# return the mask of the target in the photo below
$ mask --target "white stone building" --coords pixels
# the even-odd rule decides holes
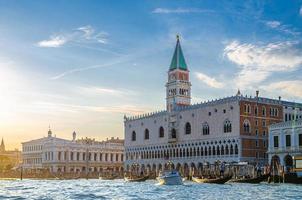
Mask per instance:
[[[302,119],[296,119],[298,120],[293,120],[275,124],[271,124],[269,131],[269,146],[268,151],[269,159],[269,163],[274,164],[279,164],[288,168],[292,168],[293,164],[294,156],[302,156]]]
[[[123,171],[124,149],[124,141],[119,139],[112,138],[108,140],[99,142],[89,138],[81,139],[76,139],[76,134],[74,131],[72,140],[63,139],[52,136],[51,129],[48,132],[48,137],[46,137],[22,143],[22,153],[23,167],[25,170],[32,169],[47,169],[51,172],[65,172],[69,173],[74,172],[85,172],[89,171],[94,172],[101,172],[105,170],[119,171]]]
[[[125,161],[124,166],[128,171],[132,170],[137,171],[150,171],[157,172],[162,169],[168,161],[173,163],[174,167],[186,173],[190,169],[200,169],[205,162],[212,163],[216,161],[235,162],[246,161],[252,163],[267,163],[268,127],[271,124],[281,122],[289,119],[302,117],[302,104],[284,101],[280,97],[277,99],[272,99],[260,97],[258,90],[254,97],[242,96],[238,90],[237,95],[193,105],[191,103],[191,85],[189,77],[189,72],[181,48],[179,38],[177,38],[176,46],[170,67],[168,73],[168,81],[166,85],[166,110],[138,116],[129,117],[125,116],[124,121],[125,145]]]

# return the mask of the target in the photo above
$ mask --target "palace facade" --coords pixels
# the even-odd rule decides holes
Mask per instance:
[[[279,165],[283,166],[287,169],[292,169],[294,166],[294,156],[302,156],[302,119],[296,119],[291,117],[292,120],[271,125],[269,135],[269,146],[268,150],[269,162],[272,165]]]
[[[22,143],[22,149],[23,169],[28,170],[46,169],[53,173],[62,172],[72,173],[75,172],[102,172],[108,170],[121,172],[123,171],[124,149],[124,141],[120,139],[116,138],[107,139],[106,141],[97,141],[88,138],[82,139],[76,139],[76,133],[73,131],[73,140],[68,140],[54,137],[49,129],[47,137],[42,138]]]
[[[233,96],[192,105],[191,102],[191,84],[189,76],[190,74],[180,44],[179,38],[177,38],[176,46],[170,67],[168,73],[168,80],[166,84],[166,110],[137,116],[129,117],[125,116],[124,121],[125,149],[125,160],[124,165],[127,170],[148,171],[157,172],[165,167],[168,161],[176,168],[184,173],[192,169],[200,169],[204,163],[213,163],[217,161],[233,162],[266,163],[268,159],[267,155],[268,141],[268,128],[270,124],[277,123],[302,117],[302,104],[284,101],[280,97],[276,99],[272,99],[260,97],[258,90],[253,97],[244,96],[239,92]]]

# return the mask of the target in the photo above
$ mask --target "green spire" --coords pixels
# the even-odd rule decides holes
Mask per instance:
[[[179,38],[179,35],[175,36],[177,37],[177,41],[175,49],[172,60],[170,66],[169,70],[179,69],[183,70],[187,70],[187,67],[182,50],[181,49]]]

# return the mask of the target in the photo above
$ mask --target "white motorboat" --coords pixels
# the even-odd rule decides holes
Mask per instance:
[[[160,185],[179,185],[183,184],[182,179],[182,178],[179,173],[178,171],[174,170],[167,170],[169,171],[165,171],[161,172],[157,178],[157,181],[158,179]]]

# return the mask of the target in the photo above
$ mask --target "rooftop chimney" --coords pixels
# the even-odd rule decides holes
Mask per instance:
[[[256,96],[258,99],[259,94],[259,90],[257,90],[256,92]]]
[[[281,101],[281,96],[279,96],[279,101]]]

